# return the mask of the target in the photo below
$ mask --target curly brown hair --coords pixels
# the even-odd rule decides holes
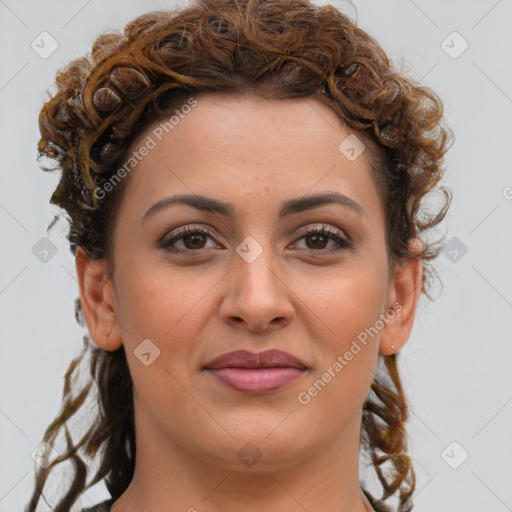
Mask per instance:
[[[121,167],[138,135],[149,125],[194,96],[207,91],[255,94],[268,99],[315,98],[328,106],[365,141],[371,156],[371,172],[385,206],[386,238],[390,268],[401,258],[421,258],[423,265],[422,292],[430,299],[431,278],[436,276],[429,262],[438,256],[444,236],[435,243],[419,237],[442,221],[451,202],[451,191],[439,184],[444,172],[444,157],[452,138],[451,130],[444,125],[442,101],[430,88],[416,84],[396,70],[377,41],[360,28],[347,16],[331,6],[316,6],[305,0],[205,0],[180,10],[148,12],[127,24],[123,33],[106,33],[96,38],[91,53],[73,61],[57,73],[57,90],[44,105],[40,114],[39,162],[44,171],[59,170],[63,174],[49,202],[67,211],[70,228],[68,238],[73,255],[79,245],[93,258],[106,258],[110,276],[113,275],[113,225],[129,176],[100,200],[97,193]],[[64,428],[68,448],[47,467],[36,468],[35,489],[26,510],[35,511],[50,471],[62,461],[71,462],[76,470],[70,488],[52,508],[57,512],[68,511],[83,491],[103,480],[114,501],[125,491],[133,476],[135,464],[135,442],[132,382],[123,346],[113,352],[99,349],[84,335],[84,350],[71,364],[65,376],[62,409],[42,438],[50,446]],[[409,411],[399,377],[396,355],[379,356],[379,366],[363,409],[361,442],[384,490],[379,500],[363,489],[375,510],[390,510],[384,502],[394,495],[400,511],[411,511],[416,476],[407,449],[405,425]],[[95,415],[86,433],[75,443],[66,424],[83,405],[95,381],[98,393]],[[427,193],[441,191],[445,199],[443,207],[429,215],[423,210]],[[90,380],[80,390],[76,384],[79,364],[90,350]],[[79,453],[93,461],[101,447],[100,467],[86,486],[87,468]],[[424,243],[420,255],[408,253],[408,241],[417,237]],[[84,327],[80,301],[76,299],[76,319]],[[44,166],[43,157],[53,163],[52,167]]]

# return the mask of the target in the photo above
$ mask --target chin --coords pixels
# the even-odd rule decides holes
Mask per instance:
[[[314,454],[322,441],[304,437],[304,429],[299,426],[294,427],[289,425],[285,429],[284,425],[290,418],[283,420],[287,416],[282,414],[278,421],[261,422],[261,415],[259,424],[249,426],[241,422],[235,431],[228,427],[226,423],[220,422],[232,436],[222,435],[215,439],[211,436],[201,439],[198,456],[203,459],[206,454],[209,464],[231,471],[263,472],[283,470]],[[198,447],[196,443],[195,447],[196,451]],[[296,432],[292,431],[296,427]]]

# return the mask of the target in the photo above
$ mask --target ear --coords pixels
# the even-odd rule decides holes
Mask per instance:
[[[403,258],[395,267],[395,272],[390,281],[386,313],[388,320],[381,332],[379,352],[385,355],[390,355],[399,351],[405,344],[409,338],[414,322],[416,309],[421,291],[423,279],[422,263],[421,258],[411,260]],[[409,250],[415,254],[419,254],[423,244],[419,239],[414,239],[409,242]]]
[[[91,259],[82,247],[78,247],[75,256],[75,261],[79,286],[82,311],[91,337],[96,345],[108,351],[117,350],[122,344],[122,338],[118,323],[116,319],[115,296],[112,282],[108,276],[105,259]]]

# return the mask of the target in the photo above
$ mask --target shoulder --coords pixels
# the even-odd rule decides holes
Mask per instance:
[[[82,509],[82,511],[80,512],[110,512],[113,501],[112,499],[109,499],[102,502],[91,507],[86,508]]]

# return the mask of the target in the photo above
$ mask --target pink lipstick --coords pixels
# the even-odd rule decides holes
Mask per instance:
[[[274,349],[259,353],[254,353],[244,350],[239,350],[221,355],[205,365],[205,369],[219,382],[233,389],[243,392],[252,394],[270,392],[284,387],[299,378],[308,368],[300,359],[288,353]]]

